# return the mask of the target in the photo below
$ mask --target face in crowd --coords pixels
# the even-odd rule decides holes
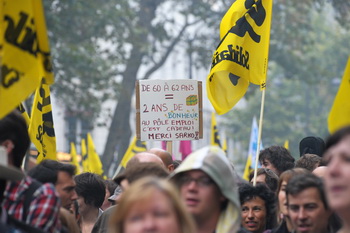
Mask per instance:
[[[323,156],[324,160],[327,164],[328,169],[327,170],[324,177],[325,181],[325,187],[328,201],[330,206],[333,210],[340,215],[345,215],[349,212],[350,206],[350,182],[349,184],[350,176],[350,134],[348,133],[339,140],[339,142],[330,147]]]
[[[208,219],[208,217],[214,213],[216,214],[220,213],[222,204],[226,199],[221,193],[219,189],[215,183],[207,174],[200,170],[192,170],[182,174],[179,181],[180,183],[180,190],[181,196],[186,206],[188,211],[193,215],[196,220]]]
[[[175,187],[166,180],[164,180],[152,177],[146,177],[138,180],[129,187],[127,189],[121,198],[118,209],[111,218],[111,228],[113,233],[141,233],[146,232],[169,233],[187,233],[194,232],[194,224],[188,212],[186,211],[184,206]]]
[[[265,201],[259,197],[253,197],[253,198],[243,203],[241,208],[242,210],[242,225],[243,227],[251,232],[255,233],[259,233],[263,232],[266,228],[266,214],[267,216],[265,205]]]
[[[314,187],[311,187],[306,189],[295,195],[288,195],[288,212],[293,226],[297,233],[319,233],[326,232],[327,227],[329,218],[331,214],[331,211],[326,209],[319,193],[318,189]]]
[[[73,177],[69,174],[68,173],[63,171],[59,171],[58,173],[57,182],[55,186],[61,200],[61,204],[63,208],[69,209],[74,201],[78,198],[77,194],[75,190],[76,184]]]
[[[175,233],[180,232],[179,226],[174,209],[171,204],[169,198],[159,191],[155,191],[151,197],[147,200],[141,202],[137,202],[132,205],[128,213],[125,218],[125,233],[133,233],[154,231],[157,232],[164,232]]]

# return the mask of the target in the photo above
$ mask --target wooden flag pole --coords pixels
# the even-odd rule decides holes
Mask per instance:
[[[173,155],[173,150],[172,152],[173,146],[173,142],[171,141],[166,141],[166,147],[167,153],[168,151],[171,155],[172,157]]]
[[[263,121],[264,106],[265,100],[265,94],[266,86],[262,91],[261,108],[260,112],[260,116],[258,130],[258,138],[257,145],[256,156],[254,172],[253,185],[254,186],[256,186],[257,170],[259,159],[260,146],[262,129]]]

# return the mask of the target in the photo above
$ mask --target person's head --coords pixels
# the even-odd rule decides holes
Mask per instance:
[[[118,203],[122,196],[123,192],[125,192],[129,187],[132,183],[139,179],[147,176],[151,176],[161,178],[165,178],[169,175],[168,170],[165,169],[164,166],[157,164],[159,163],[147,162],[143,162],[141,163],[136,163],[132,166],[127,167],[125,171],[114,179],[119,186],[119,187],[118,191],[116,188],[115,192],[117,192],[109,199],[115,201],[115,203]]]
[[[112,180],[104,180],[106,187],[106,193],[104,201],[101,207],[102,210],[105,210],[114,204],[114,202],[109,200],[110,197],[114,195],[115,189],[116,189],[118,185]]]
[[[183,162],[180,160],[173,160],[174,171],[179,165]]]
[[[105,196],[105,184],[103,180],[99,175],[92,173],[86,172],[75,176],[76,187],[75,189],[78,196],[78,200],[77,198],[80,213],[83,215],[88,208],[100,208],[103,203]]]
[[[273,171],[267,168],[258,168],[257,173],[256,183],[262,183],[266,185],[271,191],[276,192],[279,178]],[[253,183],[254,173],[254,171],[252,171],[249,176],[249,179],[251,183]]]
[[[232,231],[236,231],[239,226],[240,218],[240,206],[238,198],[237,185],[232,167],[226,157],[225,152],[218,147],[214,146],[210,146],[191,153],[169,177],[179,186],[181,197],[190,213],[191,213],[199,227],[204,223],[213,222],[214,227],[213,231],[221,226],[221,222],[217,219],[222,219],[231,214],[237,218],[228,220],[232,225],[228,228]]]
[[[286,189],[288,212],[293,227],[296,231],[298,233],[304,232],[309,233],[317,233],[328,232],[327,229],[329,219],[332,213],[328,206],[325,195],[323,183],[321,179],[311,173],[306,174],[302,174],[292,177],[289,181],[287,185]]]
[[[261,151],[260,152],[259,156],[259,160],[263,168],[268,168],[274,171],[278,176],[283,172],[290,169],[294,168],[294,163],[295,159],[291,156],[290,152],[284,147],[280,146],[271,146]]]
[[[299,147],[300,157],[304,155],[305,154],[315,154],[321,157],[322,157],[323,154],[325,149],[325,143],[323,139],[319,137],[311,136],[310,136],[303,138],[299,143]]]
[[[158,148],[153,148],[149,150],[149,152],[154,154],[160,158],[165,166],[169,171],[170,172],[172,172],[174,169],[173,161],[172,156],[168,151]]]
[[[301,174],[306,174],[311,172],[303,168],[293,168],[282,173],[279,178],[278,187],[276,192],[278,200],[278,208],[279,212],[285,216],[289,215],[288,214],[287,203],[286,194],[285,189],[286,191],[286,187],[290,179],[294,176]]]
[[[317,168],[321,163],[322,158],[319,156],[315,154],[305,154],[299,158],[296,162],[295,167],[298,168],[296,167],[304,168],[312,172],[315,168]]]
[[[316,168],[312,171],[313,174],[321,178],[323,178],[328,170],[328,167],[326,166],[320,166]]]
[[[129,233],[148,232],[171,233],[189,233],[194,232],[194,224],[191,218],[187,212],[184,205],[181,200],[177,191],[168,181],[153,177],[147,177],[139,180],[132,184],[122,197],[117,209],[111,217],[111,228],[113,228],[115,233]]]
[[[8,161],[9,165],[12,165],[18,168],[20,168],[26,153],[30,145],[30,141],[27,128],[27,125],[24,119],[19,112],[16,110],[3,117],[0,121],[0,145],[5,147],[6,152],[8,155]]]
[[[61,200],[61,204],[65,209],[69,209],[73,201],[77,199],[77,194],[75,190],[76,185],[73,177],[74,177],[76,171],[76,167],[71,164],[67,164],[52,160],[44,160],[29,171],[28,175],[34,178],[43,183],[47,183],[48,182],[54,184],[55,188],[58,193]]]
[[[23,179],[24,177],[24,173],[18,168],[13,166],[6,163],[7,154],[4,147],[0,145],[0,162],[1,160],[0,167],[0,204],[2,201],[4,196],[3,195],[6,188],[6,185],[8,181],[13,181],[17,182]],[[0,215],[2,211],[0,209]]]
[[[156,163],[162,166],[165,166],[163,162],[159,157],[152,153],[146,152],[142,152],[138,153],[129,160],[126,166],[126,168],[131,167],[138,163],[150,162],[151,163]]]
[[[253,186],[250,184],[241,184],[239,188],[239,192],[241,207],[241,213],[242,217],[241,224],[244,228],[251,232],[256,233],[261,233],[268,229],[272,229],[275,225],[276,220],[275,207],[275,195],[266,185],[262,184],[257,184],[257,186]]]
[[[330,136],[326,141],[326,147],[325,152],[323,156],[324,161],[327,165],[328,168],[324,176],[326,192],[330,207],[348,224],[350,223],[349,209],[350,207],[350,182],[349,184],[350,176],[350,126],[348,126],[339,130]]]

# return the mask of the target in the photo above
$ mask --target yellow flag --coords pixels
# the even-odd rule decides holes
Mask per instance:
[[[88,157],[86,146],[86,142],[85,139],[82,139],[81,142],[81,150],[82,162],[83,170],[84,172],[88,172],[89,170],[89,166],[88,168],[89,164]]]
[[[332,107],[328,117],[328,127],[329,131],[331,134],[343,127],[350,125],[350,58],[349,56],[346,68],[338,91],[336,96]]]
[[[254,170],[250,167],[252,167],[251,164],[252,164],[251,157],[253,156],[249,155],[247,160],[243,175],[243,179],[244,179],[250,182],[249,177],[250,173]]]
[[[126,165],[131,158],[136,154],[142,152],[147,151],[146,143],[137,139],[136,136],[135,136],[132,141],[123,157],[122,161],[121,162],[122,167],[126,168]]]
[[[71,163],[76,166],[76,173],[77,175],[81,173],[80,171],[80,167],[77,157],[76,148],[74,143],[72,141],[70,144],[71,148],[70,152],[71,158]]]
[[[272,0],[263,0],[259,1],[247,0],[237,0],[232,5],[223,18],[220,25],[220,42],[213,55],[211,69],[207,79],[207,89],[208,97],[212,104],[218,114],[223,114],[229,111],[245,94],[250,83],[262,86],[260,87],[265,89],[266,81],[268,55],[272,9]]]
[[[227,155],[227,143],[226,136],[223,141],[222,149],[224,150]]]
[[[37,163],[38,163],[45,159],[57,160],[56,151],[56,139],[55,135],[53,118],[52,113],[52,109],[50,97],[50,89],[48,84],[42,83],[40,87],[36,90],[34,98],[31,116],[29,127],[28,131],[29,131],[30,138],[36,147],[38,151]]]
[[[88,167],[90,172],[95,173],[101,175],[103,174],[103,170],[101,161],[99,156],[96,152],[93,140],[90,133],[87,134],[88,148]]]
[[[27,128],[28,127],[30,123],[30,119],[27,112],[24,107],[22,103],[20,103],[20,104],[17,108],[21,113],[21,114],[25,120],[27,124]]]
[[[286,140],[284,143],[284,147],[287,149],[289,149],[289,140]]]
[[[217,127],[215,112],[212,112],[211,125],[211,145],[215,146],[215,145],[220,147],[220,148],[222,147],[219,134]]]
[[[0,26],[0,63],[1,67],[0,98],[0,119],[15,108],[25,99],[39,87],[42,79],[45,78],[47,84],[52,84],[54,80],[53,77],[50,53],[42,4],[41,0],[2,0],[0,8],[0,16],[3,21]]]

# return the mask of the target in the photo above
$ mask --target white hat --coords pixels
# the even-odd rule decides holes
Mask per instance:
[[[0,179],[15,181],[18,181],[24,178],[24,173],[19,169],[13,166],[9,165],[8,164],[7,154],[5,148],[1,146],[0,147]]]

